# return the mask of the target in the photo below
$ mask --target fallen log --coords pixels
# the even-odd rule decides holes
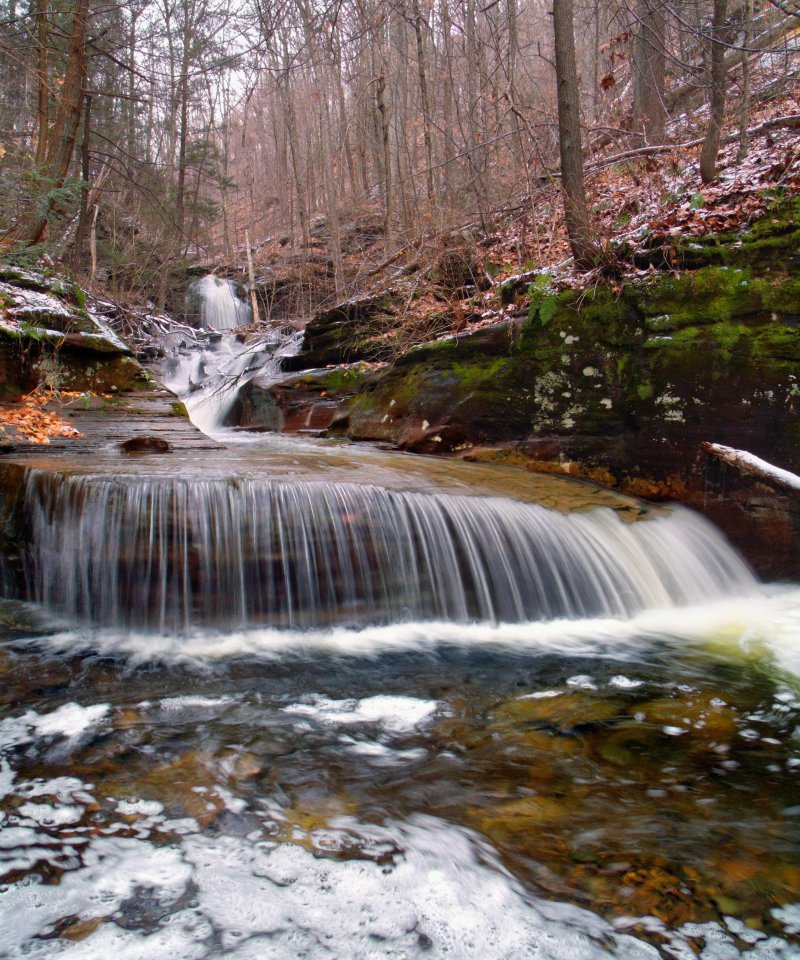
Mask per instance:
[[[759,458],[748,452],[722,445],[709,442],[703,442],[700,447],[707,453],[747,474],[753,475],[770,484],[783,488],[800,497],[800,476],[791,472],[775,466]]]

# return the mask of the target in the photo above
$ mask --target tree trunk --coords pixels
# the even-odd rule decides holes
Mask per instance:
[[[341,55],[335,55],[333,67],[333,73],[336,89],[339,128],[340,128],[339,136],[343,143],[347,170],[350,184],[351,193],[354,197],[357,192],[357,184],[354,157],[351,142],[351,138],[346,108],[346,101],[342,75]],[[343,183],[343,174],[341,179]]]
[[[385,99],[385,78],[382,74],[377,80],[377,89],[376,94],[378,111],[381,119],[381,138],[383,149],[384,197],[384,233],[387,241],[391,238],[393,213],[392,196],[392,176],[388,114]]]
[[[662,7],[663,0],[639,0],[637,7],[638,25],[634,48],[634,86],[633,127],[636,135],[646,144],[659,144],[663,142],[666,117],[664,102],[665,56],[665,19]]]
[[[82,268],[84,247],[88,230],[89,220],[89,199],[90,157],[89,150],[92,97],[87,94],[84,98],[84,121],[81,148],[81,165],[82,189],[80,210],[73,250],[73,270],[77,272]]]
[[[127,132],[127,151],[130,157],[138,155],[138,143],[136,135],[136,88],[135,84],[136,54],[136,25],[140,12],[132,8],[131,15],[128,49],[129,67],[128,73]]]
[[[703,185],[714,181],[716,174],[716,164],[723,124],[726,99],[725,81],[726,77],[725,56],[729,39],[730,29],[727,23],[727,0],[714,0],[714,8],[711,38],[710,105],[710,117],[700,155],[700,172]]]
[[[183,44],[180,76],[178,89],[180,118],[178,153],[178,168],[176,198],[176,220],[181,239],[184,231],[185,210],[186,163],[188,139],[188,105],[189,93],[188,84],[190,31],[190,16],[187,2],[184,3]]]
[[[582,269],[588,269],[594,266],[598,257],[598,250],[592,238],[589,222],[583,175],[583,168],[578,85],[576,68],[573,26],[573,0],[554,0],[553,17],[554,28],[558,115],[562,186],[565,211],[565,220],[571,249],[577,266]]]
[[[47,0],[39,0],[37,7],[37,59],[38,105],[37,113],[38,129],[38,136],[35,162],[38,169],[44,165],[47,146],[47,134],[49,123],[49,102],[47,56],[48,33],[47,14]]]
[[[47,137],[47,148],[40,172],[50,191],[59,189],[63,186],[72,159],[76,137],[82,113],[83,85],[86,74],[86,40],[88,13],[88,0],[76,0],[73,16],[64,82],[61,88],[59,107],[55,122]],[[27,209],[17,223],[3,238],[2,245],[33,245],[40,241],[47,227],[50,204],[41,204],[41,197],[33,197]]]
[[[750,81],[749,56],[745,53],[742,63],[742,78],[740,96],[739,127],[740,133],[740,140],[737,158],[740,162],[746,158],[749,146],[747,132],[750,104]],[[751,22],[753,14],[753,0],[746,0],[742,13],[742,26],[743,30],[742,45],[746,52],[751,40]]]
[[[435,198],[433,172],[433,150],[431,128],[431,110],[425,65],[425,59],[424,40],[422,28],[423,20],[419,0],[411,0],[415,34],[419,81],[423,120],[423,132],[425,148],[426,176],[427,199],[433,204]]]

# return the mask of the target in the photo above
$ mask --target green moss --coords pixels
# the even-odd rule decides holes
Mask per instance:
[[[751,332],[748,327],[740,324],[728,323],[718,323],[711,326],[711,334],[716,342],[723,348],[727,350],[732,350],[742,337],[748,337]]]
[[[323,389],[333,393],[345,393],[352,392],[358,389],[370,374],[370,370],[359,364],[352,367],[340,368],[335,368],[323,373],[318,372],[308,377],[304,377],[302,381],[315,388]]]
[[[708,266],[697,270],[666,276],[634,286],[636,303],[644,316],[647,327],[652,330],[675,330],[685,326],[707,323],[716,324],[754,311],[760,308],[760,292],[752,287],[752,278],[749,272],[736,268]]]
[[[462,363],[455,363],[452,367],[452,373],[457,379],[462,390],[469,392],[483,389],[488,385],[498,386],[502,393],[504,388],[500,385],[508,375],[513,374],[515,367],[514,362],[508,358],[487,358],[486,362]]]
[[[189,419],[189,415],[185,404],[179,401],[170,402],[170,408],[172,412],[172,415],[183,419]]]
[[[761,298],[764,309],[771,312],[792,315],[800,315],[800,276],[796,273],[791,273],[785,276],[772,276],[768,279],[759,279],[753,283]]]

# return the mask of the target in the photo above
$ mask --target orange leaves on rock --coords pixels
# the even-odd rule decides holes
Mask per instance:
[[[48,444],[54,438],[70,438],[79,436],[79,431],[71,424],[54,411],[42,409],[53,397],[48,391],[38,389],[18,403],[0,407],[0,436],[11,437],[31,444]]]

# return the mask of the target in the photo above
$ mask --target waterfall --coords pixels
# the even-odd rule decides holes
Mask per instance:
[[[159,374],[161,382],[184,401],[193,423],[205,433],[212,434],[221,427],[242,386],[256,377],[264,384],[279,377],[281,358],[296,352],[302,339],[302,332],[273,330],[263,334],[255,341],[242,343],[231,335],[203,345],[178,345],[163,362]]]
[[[698,603],[729,594],[751,594],[757,587],[748,569],[709,523],[681,507],[632,524],[608,509],[570,515],[501,498],[397,491],[368,485],[252,479],[194,480],[60,475],[31,470],[26,489],[32,536],[27,566],[30,595],[57,613],[99,624],[181,633],[195,627],[362,625],[425,619],[500,622],[595,617],[624,617],[646,608]]]
[[[158,371],[160,381],[183,400],[194,424],[206,433],[212,434],[220,428],[241,387],[256,377],[265,384],[280,376],[280,358],[296,353],[302,339],[302,333],[293,329],[270,328],[247,336],[231,333],[234,328],[252,322],[250,306],[238,297],[236,283],[209,275],[191,284],[187,293],[187,313],[198,318],[203,329],[210,332],[188,335],[185,327],[163,341],[164,358]]]
[[[249,324],[252,319],[250,305],[238,296],[237,286],[233,281],[212,275],[208,275],[192,283],[187,292],[187,304],[189,311],[199,314],[200,324],[203,329],[218,331],[227,331],[239,326]]]

